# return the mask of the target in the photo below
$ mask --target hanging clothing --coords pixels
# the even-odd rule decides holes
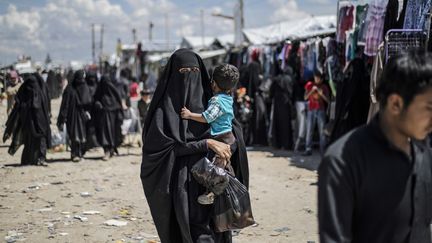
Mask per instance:
[[[398,24],[399,10],[399,0],[388,0],[388,2],[385,16],[384,25],[383,38],[385,38],[385,36],[388,31],[388,30],[395,29],[399,29],[403,26],[399,26]]]
[[[336,111],[334,124],[334,128],[330,137],[330,143],[332,143],[352,129],[366,123],[369,109],[369,76],[368,78],[365,65],[362,59],[357,58],[350,62],[344,73],[344,80],[337,86],[336,103]]]
[[[357,33],[356,44],[356,45],[365,43],[365,33],[367,29],[369,23],[367,20],[368,11],[369,7],[369,3],[364,5],[357,5],[356,10],[356,24],[355,28]]]
[[[122,139],[121,126],[123,122],[123,113],[121,96],[108,75],[103,75],[101,81],[96,90],[94,97],[94,108],[93,112],[95,117],[94,122],[96,130],[96,135],[99,145],[112,152],[122,143]]]
[[[372,119],[379,110],[379,104],[376,95],[376,89],[378,85],[381,78],[381,76],[383,72],[385,62],[384,43],[382,43],[378,49],[378,54],[374,60],[374,61],[371,73],[370,82],[370,107],[368,117],[368,122],[372,120]]]
[[[293,90],[293,80],[292,78],[293,72],[290,66],[286,66],[281,75],[275,77],[271,87],[270,94],[272,98],[271,119],[270,118],[271,123],[270,127],[271,135],[271,145],[275,148],[280,149],[291,150],[293,147],[293,130],[291,122],[294,117]]]
[[[426,22],[427,24],[428,15],[430,11],[432,2],[432,0],[408,0],[403,28],[406,29],[418,29],[425,30],[427,29]]]
[[[160,78],[148,111],[143,133],[143,156],[141,168],[141,178],[145,193],[161,242],[181,242],[185,243],[204,242],[226,243],[232,241],[230,232],[220,233],[215,233],[210,222],[212,207],[200,205],[197,201],[198,196],[205,192],[205,188],[197,183],[193,178],[190,171],[192,166],[197,162],[205,158],[208,152],[206,141],[210,136],[209,124],[200,123],[182,119],[179,113],[182,107],[188,107],[191,111],[199,113],[203,112],[207,106],[207,102],[212,96],[209,77],[202,59],[192,51],[185,49],[180,49],[173,53]],[[236,176],[244,185],[248,186],[248,167],[245,147],[238,123],[233,119],[233,132],[236,138],[236,150],[231,158],[231,163],[235,171]],[[184,67],[198,67],[199,71],[181,73],[177,70]]]
[[[384,25],[386,9],[387,9],[388,0],[373,0],[369,7],[368,16],[369,22],[368,29],[366,35],[366,42],[365,49],[364,53],[369,56],[375,56],[377,52],[378,47],[381,43],[383,41]]]
[[[337,31],[337,36],[336,38],[337,42],[342,43],[346,40],[346,36],[345,32],[353,28],[354,18],[354,11],[355,9],[353,5],[349,5],[347,6],[341,7],[339,10],[339,23]]]
[[[7,152],[13,156],[20,146],[24,145],[21,161],[21,165],[35,165],[39,162],[45,160],[47,148],[51,146],[50,111],[50,101],[48,93],[48,88],[40,75],[36,73],[26,77],[24,82],[18,91],[16,97],[16,102],[6,123],[6,127],[3,139],[5,141],[12,136],[12,141]]]

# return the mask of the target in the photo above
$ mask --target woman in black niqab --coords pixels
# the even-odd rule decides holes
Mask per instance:
[[[185,243],[200,242],[231,242],[231,236],[229,232],[221,233],[215,233],[212,228],[211,217],[212,206],[200,205],[197,201],[198,196],[205,192],[205,188],[198,184],[191,175],[190,170],[194,164],[206,156],[209,148],[224,158],[231,157],[229,145],[210,139],[209,126],[205,124],[181,119],[180,112],[182,107],[188,107],[191,111],[199,113],[204,111],[211,96],[210,79],[201,58],[191,50],[181,49],[173,54],[169,60],[159,81],[146,118],[143,133],[143,157],[141,169],[141,178],[147,200],[160,238],[162,243],[179,242]],[[245,148],[238,123],[233,120],[233,131],[237,141],[235,145],[236,149],[231,158],[231,163],[236,171],[236,175],[247,187],[248,183],[248,168]],[[190,71],[180,72],[183,67]]]
[[[16,102],[12,111],[7,120],[5,133],[3,139],[4,141],[12,136],[12,141],[8,153],[14,155],[20,146],[24,145],[21,161],[21,165],[45,165],[46,150],[51,145],[50,114],[50,102],[47,88],[42,78],[39,74],[35,73],[25,77],[25,81],[19,90],[16,96]]]
[[[96,135],[99,145],[103,147],[105,154],[103,158],[105,161],[115,153],[113,152],[117,152],[117,148],[122,142],[121,126],[123,119],[122,101],[119,93],[113,84],[109,75],[103,75],[94,95],[95,105],[93,114],[96,131]]]
[[[90,91],[85,80],[85,74],[83,70],[79,70],[74,73],[72,82],[67,85],[62,97],[62,101],[58,118],[57,125],[61,131],[62,127],[65,122],[71,145],[71,157],[74,162],[78,162],[83,156],[86,149],[85,145],[87,141],[87,128],[86,126],[90,119],[90,111],[93,99],[90,94]]]
[[[293,99],[293,72],[291,67],[287,65],[283,69],[281,74],[275,77],[270,90],[270,94],[272,99],[271,126],[270,127],[271,139],[271,143],[272,147],[279,149],[291,150],[293,145],[293,131],[291,121],[294,115],[293,112],[294,108]]]

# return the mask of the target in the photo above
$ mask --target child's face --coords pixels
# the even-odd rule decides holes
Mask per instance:
[[[215,92],[219,92],[220,90],[217,85],[215,81],[213,79],[211,83],[211,87],[214,93]]]
[[[321,84],[322,82],[322,78],[319,76],[314,76],[314,80],[315,84]]]

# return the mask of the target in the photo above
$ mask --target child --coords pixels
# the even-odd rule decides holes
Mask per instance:
[[[324,151],[325,147],[325,141],[324,128],[326,117],[325,109],[329,102],[329,91],[327,87],[323,82],[323,75],[318,69],[314,73],[314,82],[308,82],[305,86],[305,100],[308,100],[307,124],[306,145],[306,149],[303,155],[307,156],[312,155],[312,141],[314,128],[316,123],[318,123],[318,128],[320,140],[320,147],[321,155]]]
[[[188,119],[203,123],[209,123],[211,127],[211,135],[217,140],[230,145],[234,144],[235,138],[232,132],[232,121],[234,117],[233,106],[233,99],[230,94],[232,90],[236,85],[239,79],[239,71],[235,66],[227,64],[223,64],[218,66],[214,69],[211,84],[213,91],[215,95],[210,99],[207,110],[200,114],[191,112],[185,106],[181,112],[181,117],[184,119]],[[201,204],[205,205],[212,204],[214,200],[215,193],[212,192],[199,196],[198,201]],[[221,168],[225,168],[229,161],[220,158],[216,155],[214,163]]]

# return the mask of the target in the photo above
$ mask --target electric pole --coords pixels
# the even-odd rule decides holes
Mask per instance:
[[[132,30],[133,43],[136,44],[137,42],[136,34],[136,30],[134,27]]]
[[[102,70],[102,66],[103,50],[103,42],[104,28],[104,24],[101,24],[100,37],[100,58],[99,56],[100,60],[100,67]]]
[[[153,22],[150,21],[149,26],[149,39],[150,43],[152,40],[152,31],[154,26]]]
[[[235,46],[240,46],[242,42],[243,43],[244,39],[243,35],[244,23],[244,5],[243,0],[239,0],[234,9],[234,15],[232,16],[226,15],[219,13],[212,13],[212,16],[219,17],[231,20],[233,20],[234,24],[234,34],[235,38],[234,42]]]
[[[94,26],[95,28],[94,24],[91,24],[92,38],[92,60],[93,64],[94,64],[96,60],[95,59],[95,30]]]

